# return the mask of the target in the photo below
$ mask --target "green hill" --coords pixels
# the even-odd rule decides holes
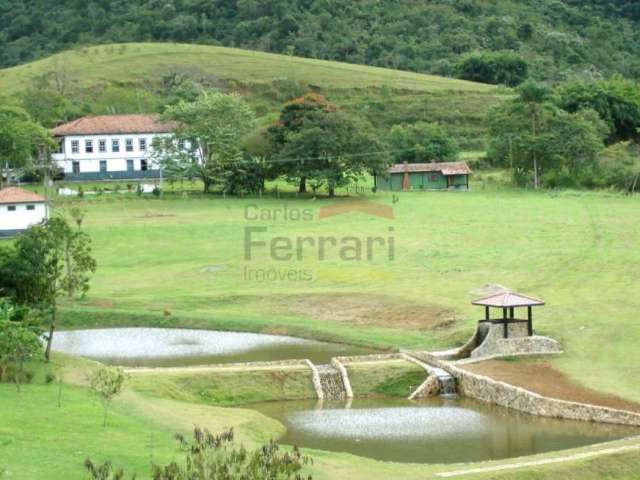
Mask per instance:
[[[483,149],[483,119],[488,107],[509,97],[509,91],[502,88],[448,78],[381,68],[220,47],[196,45],[139,43],[82,48],[54,55],[45,59],[0,71],[0,91],[12,101],[24,101],[23,91],[30,88],[43,89],[43,85],[61,92],[78,105],[79,113],[127,113],[160,111],[167,99],[166,82],[173,75],[185,76],[212,87],[239,92],[247,97],[265,124],[273,119],[285,101],[310,90],[318,91],[345,109],[369,118],[376,127],[384,130],[394,124],[424,120],[442,122],[466,149]]]

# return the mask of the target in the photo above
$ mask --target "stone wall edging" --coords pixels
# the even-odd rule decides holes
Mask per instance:
[[[319,373],[317,368],[308,358],[304,361],[312,371],[312,380],[315,391],[318,399],[323,401],[324,395],[321,382]]]
[[[165,367],[147,367],[143,366],[137,367],[124,367],[124,370],[130,373],[143,372],[149,372],[156,371],[159,373],[175,371],[193,371],[230,368],[247,367],[255,367],[259,368],[266,367],[293,366],[298,365],[303,366],[307,364],[305,359],[288,359],[286,360],[267,361],[247,362],[226,363],[214,364],[192,365]]]
[[[456,378],[460,394],[488,403],[491,403],[510,408],[530,414],[547,417],[635,426],[640,426],[640,413],[623,410],[550,398],[504,382],[499,381],[461,369],[450,362],[440,360],[436,358],[430,358],[429,362],[447,371]]]
[[[387,353],[385,354],[371,354],[355,356],[341,356],[333,357],[338,361],[343,364],[355,363],[360,362],[365,362],[386,360],[395,359],[401,359],[402,357],[400,353]]]

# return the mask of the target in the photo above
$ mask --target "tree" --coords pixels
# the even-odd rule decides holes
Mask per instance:
[[[465,56],[461,59],[456,67],[456,73],[458,77],[463,79],[485,83],[494,84],[502,84],[513,87],[518,85],[525,81],[528,76],[528,63],[519,55],[512,52],[476,52]]]
[[[518,91],[519,95],[518,101],[524,105],[531,122],[531,130],[532,148],[530,151],[532,159],[532,163],[534,179],[534,188],[539,188],[538,147],[537,137],[541,127],[541,111],[550,94],[549,90],[543,85],[533,81],[529,81],[521,86]]]
[[[292,99],[284,105],[277,122],[268,128],[267,133],[270,145],[270,153],[275,156],[282,156],[287,143],[292,137],[292,135],[299,132],[308,116],[321,112],[332,113],[337,111],[337,107],[329,102],[321,95],[314,93],[309,93],[303,96]],[[289,178],[297,178],[299,184],[298,193],[305,193],[307,190],[307,178],[306,174],[307,166],[303,160],[296,161],[293,159],[289,158],[287,164],[282,166],[282,173],[286,173]]]
[[[583,172],[595,165],[608,131],[606,126],[594,111],[585,111],[572,114],[562,111],[549,101],[548,91],[540,85],[527,83],[521,87],[519,97],[513,101],[492,109],[488,119],[489,131],[489,157],[498,164],[512,169],[516,180],[527,183],[532,177],[534,188],[540,188],[543,178],[549,179],[549,186],[557,186],[571,182],[576,183]]]
[[[37,157],[55,146],[49,132],[30,118],[26,111],[18,107],[0,106],[0,189],[4,181],[9,179],[9,170],[31,166]]]
[[[423,163],[439,161],[451,161],[457,158],[459,151],[457,143],[439,123],[418,122],[414,124],[394,125],[389,132],[388,141],[394,163],[401,163],[405,161],[412,163]]]
[[[164,120],[175,121],[177,125],[175,139],[170,137],[158,140],[155,145],[156,153],[163,169],[178,175],[196,175],[203,181],[205,194],[210,191],[211,186],[224,183],[225,177],[229,174],[228,167],[234,163],[242,160],[242,144],[246,135],[252,130],[255,118],[254,113],[244,100],[238,94],[226,94],[215,91],[204,92],[193,102],[181,100],[176,105],[168,107],[163,115]],[[180,146],[183,141],[192,145],[193,151],[186,151]]]
[[[91,238],[79,229],[72,229],[63,217],[55,217],[50,219],[43,225],[32,226],[16,240],[16,255],[14,265],[14,284],[16,299],[20,302],[49,312],[50,317],[45,358],[49,360],[57,313],[57,296],[62,293],[72,296],[78,292],[85,293],[89,290],[89,277],[96,269],[96,263],[91,254]]]
[[[15,308],[12,304],[5,300],[0,300],[0,381],[6,376],[6,370],[9,365],[14,365],[13,377],[18,391],[20,391],[20,383],[22,379],[24,371],[23,367],[25,361],[42,349],[41,345],[37,334],[26,326],[21,321],[17,321],[13,318],[15,314]]]
[[[556,102],[560,108],[572,113],[587,109],[595,110],[609,127],[610,132],[606,143],[611,144],[621,141],[633,140],[637,143],[640,141],[640,85],[636,81],[624,79],[618,75],[608,80],[569,82],[561,86],[556,90],[557,96]]]
[[[106,427],[107,417],[112,400],[117,396],[121,394],[127,377],[122,368],[110,367],[100,367],[91,374],[89,379],[90,383],[90,388],[98,395],[103,406],[104,413],[103,420],[103,427]]]
[[[287,177],[293,181],[300,182],[302,178],[313,181],[316,187],[326,183],[330,196],[334,196],[336,188],[347,185],[367,172],[372,173],[382,171],[389,163],[388,155],[383,145],[373,132],[371,126],[365,122],[341,112],[329,112],[320,110],[306,115],[297,129],[286,134],[284,147],[274,161],[279,162]]]
[[[53,127],[72,118],[80,116],[82,112],[77,103],[72,102],[70,99],[76,95],[69,91],[70,82],[64,73],[64,68],[61,67],[55,71],[53,75],[49,74],[35,78],[27,88],[20,95],[20,101],[21,105],[35,121],[47,128]]]

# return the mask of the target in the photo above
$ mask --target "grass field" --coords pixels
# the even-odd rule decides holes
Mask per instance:
[[[164,106],[162,77],[171,73],[188,76],[210,87],[240,92],[255,109],[261,126],[268,125],[275,117],[286,100],[312,90],[318,91],[346,110],[367,118],[383,133],[393,124],[421,121],[439,121],[456,137],[464,149],[484,150],[484,117],[489,107],[509,97],[510,91],[492,86],[454,79],[394,70],[221,47],[183,44],[133,43],[82,48],[54,55],[45,59],[0,71],[0,96],[12,97],[31,85],[34,80],[43,76],[63,86],[67,96],[89,113],[142,113],[158,111]]]
[[[388,348],[443,348],[459,344],[469,336],[482,312],[468,304],[485,285],[496,283],[544,298],[548,305],[535,311],[534,326],[538,332],[560,339],[567,353],[548,360],[571,379],[587,387],[640,402],[637,312],[640,301],[637,297],[640,229],[636,220],[640,199],[602,192],[530,192],[491,187],[500,179],[499,173],[477,175],[470,193],[425,193],[379,194],[356,198],[300,198],[285,192],[281,197],[237,198],[170,193],[161,198],[116,194],[55,201],[58,213],[76,204],[88,212],[83,227],[92,236],[99,267],[86,300],[63,303],[62,325],[73,328],[114,325],[150,325],[215,328],[288,334]],[[0,386],[0,409],[11,413],[0,420],[0,469],[7,478],[83,478],[81,463],[88,454],[99,461],[108,458],[145,478],[149,457],[165,462],[176,456],[172,434],[199,422],[217,430],[233,424],[249,444],[280,434],[282,426],[246,410],[217,407],[278,397],[300,398],[311,394],[309,382],[298,377],[254,375],[247,384],[243,376],[151,376],[132,379],[131,388],[117,403],[108,431],[98,429],[100,413],[96,399],[80,386],[87,364],[67,366],[62,411],[55,405],[56,385],[43,385],[42,376],[18,395],[12,385]],[[474,479],[635,479],[640,465],[640,452],[636,450],[601,457],[463,477]],[[274,238],[323,237],[342,238],[393,237],[394,257],[388,257],[388,245],[373,251],[371,260],[346,260],[329,247],[323,261],[308,243],[289,260],[274,259],[266,246],[256,245],[250,261],[245,258],[245,236],[247,227],[267,227],[254,238],[268,242]],[[378,462],[353,456],[312,450],[315,479],[436,478],[433,473],[476,466],[408,465]],[[358,365],[348,366],[355,391],[401,395],[424,375],[412,365],[392,365],[383,373]],[[332,205],[348,206],[363,200],[393,209],[393,220],[355,211],[320,219],[321,208]],[[271,271],[285,275],[265,280],[255,275]],[[558,452],[540,457],[546,459],[570,454]],[[294,219],[308,209],[309,220]],[[637,440],[625,440],[614,445],[634,445]]]
[[[535,311],[535,329],[560,339],[567,354],[553,361],[556,366],[586,386],[640,401],[640,386],[633,379],[638,375],[640,330],[636,327],[638,273],[640,229],[636,221],[638,198],[596,193],[540,193],[504,190],[481,190],[465,194],[439,193],[370,196],[371,201],[394,208],[394,221],[355,212],[319,220],[320,207],[348,200],[282,198],[238,199],[168,196],[163,199],[106,197],[81,202],[87,213],[85,228],[92,235],[99,267],[86,301],[66,305],[65,320],[71,327],[89,324],[140,324],[197,326],[294,334],[393,349],[449,347],[468,338],[482,312],[469,303],[486,284],[499,284],[544,298],[548,305]],[[267,231],[254,234],[253,241],[266,241],[281,236],[297,241],[298,237],[359,237],[366,245],[366,237],[394,238],[394,258],[389,260],[387,246],[374,251],[371,260],[342,260],[337,249],[327,249],[325,260],[318,260],[318,249],[305,246],[299,261],[294,250],[290,261],[273,260],[267,245],[253,247],[251,260],[245,259],[246,228],[267,227]],[[283,220],[285,208],[291,213],[309,209],[312,220]],[[261,221],[252,218],[262,214],[279,218]]]

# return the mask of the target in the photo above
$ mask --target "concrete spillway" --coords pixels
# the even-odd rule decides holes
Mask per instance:
[[[342,377],[339,371],[331,365],[316,365],[319,377],[324,399],[331,400],[341,400],[346,398],[346,393]]]

